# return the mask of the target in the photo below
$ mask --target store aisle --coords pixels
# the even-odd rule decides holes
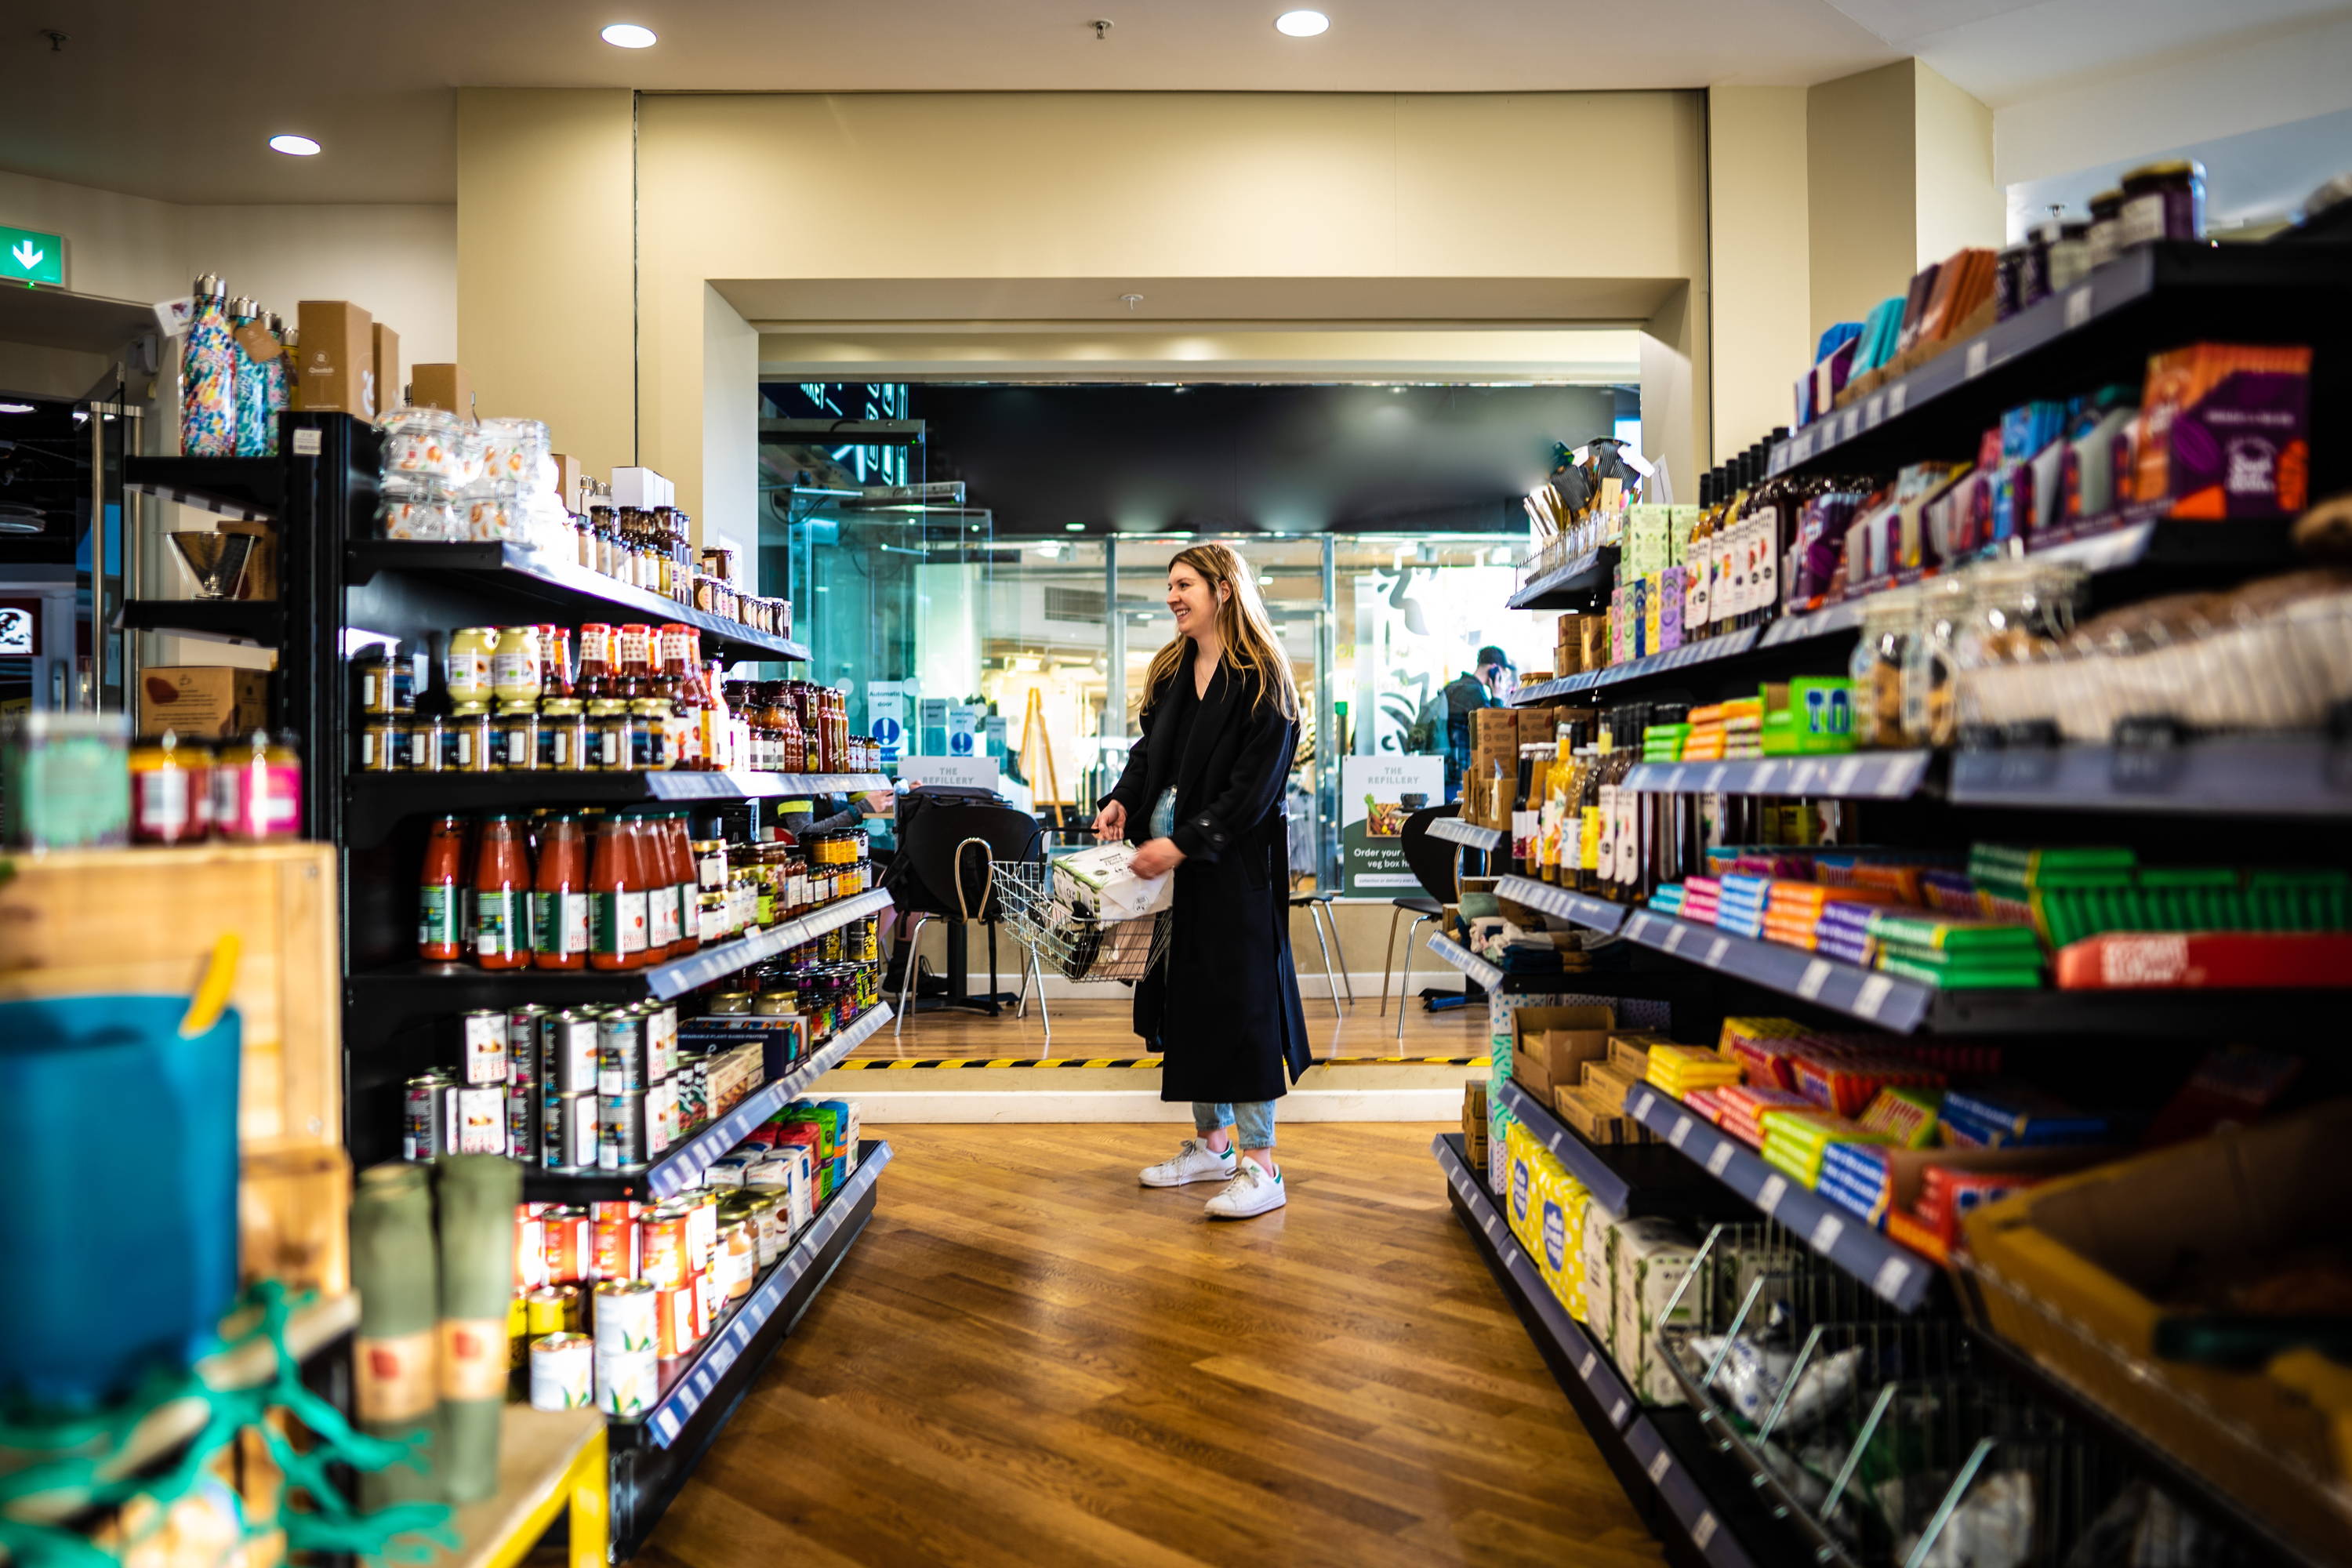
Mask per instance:
[[[738,1412],[636,1561],[655,1568],[749,1568],[781,1562],[899,1568],[1000,1564],[1556,1564],[1616,1568],[1661,1559],[1447,1206],[1424,1125],[1319,1124],[1298,1129],[1284,1161],[1291,1206],[1259,1222],[1211,1227],[1199,1207],[1213,1187],[1140,1190],[1132,1173],[1165,1150],[1169,1129],[1126,1126],[898,1127],[874,1224]]]

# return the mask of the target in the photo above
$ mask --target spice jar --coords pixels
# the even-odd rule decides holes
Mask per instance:
[[[539,730],[540,768],[553,771],[576,771],[591,766],[590,739],[585,715],[586,705],[577,698],[552,698],[541,704]]]
[[[1856,746],[1863,748],[1890,748],[1903,746],[1902,683],[1905,660],[1917,621],[1917,589],[1902,587],[1880,591],[1863,600],[1860,635],[1851,658],[1849,672],[1853,681],[1853,731]]]
[[[2114,258],[2121,247],[2120,213],[2124,195],[2119,189],[2109,189],[2096,194],[2090,198],[2089,206],[2091,216],[2086,234],[2089,265],[2094,268]]]
[[[500,633],[494,627],[467,627],[452,633],[444,662],[447,696],[456,704],[487,703],[493,696],[492,662]]]
[[[360,712],[373,716],[407,714],[414,710],[414,681],[412,667],[400,655],[398,642],[372,645],[357,660]]]
[[[362,727],[359,768],[363,773],[386,773],[399,771],[406,762],[407,737],[405,721],[393,715],[368,715]]]
[[[537,770],[541,764],[541,746],[537,704],[527,701],[499,703],[494,727],[498,765],[503,771],[527,772]]]
[[[593,767],[604,771],[635,771],[636,767],[635,725],[628,702],[615,699],[600,699],[588,702],[586,710]]]
[[[541,691],[542,651],[539,628],[533,626],[502,627],[494,645],[491,679],[492,692],[499,703],[510,705],[535,702]]]
[[[465,773],[484,773],[495,771],[498,759],[491,712],[487,703],[478,701],[459,702],[446,727],[446,752],[447,771]]]
[[[2204,238],[2205,170],[2195,159],[2159,162],[2126,173],[2121,180],[2122,201],[2118,212],[2118,238],[2120,249],[2163,240],[2199,241]]]
[[[174,844],[203,839],[210,826],[212,752],[199,744],[184,742],[168,730],[157,738],[134,744],[127,753],[131,782],[130,837],[134,843]]]
[[[674,749],[676,731],[670,721],[673,705],[661,698],[638,698],[628,704],[633,724],[631,738],[635,759],[633,765],[637,771],[670,771],[677,760]]]
[[[1957,733],[1954,684],[1956,644],[1970,607],[1971,585],[1967,574],[1938,577],[1922,585],[1916,629],[1904,655],[1902,687],[1902,733],[1906,745],[1948,746]]]
[[[407,722],[404,738],[407,749],[404,766],[408,771],[439,773],[448,767],[450,757],[446,716],[436,713],[417,714]]]

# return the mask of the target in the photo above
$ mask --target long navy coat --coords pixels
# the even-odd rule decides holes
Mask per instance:
[[[1189,655],[1143,712],[1141,735],[1111,796],[1126,806],[1129,840],[1139,845],[1150,837],[1149,816],[1162,788],[1176,787],[1174,842],[1187,857],[1175,871],[1171,938],[1166,961],[1136,987],[1135,1032],[1163,1055],[1162,1100],[1222,1103],[1277,1100],[1312,1060],[1288,939],[1286,788],[1299,731],[1272,702],[1257,704],[1254,680],[1221,667],[1205,697],[1196,697]],[[1197,707],[1188,732],[1183,717]]]

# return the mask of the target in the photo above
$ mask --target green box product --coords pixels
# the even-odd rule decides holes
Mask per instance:
[[[1848,678],[1799,678],[1784,683],[1769,683],[1759,689],[1762,710],[1759,743],[1766,756],[1842,754],[1854,751],[1853,683]]]
[[[2032,930],[2021,926],[1951,918],[1943,919],[1881,910],[1871,914],[1866,930],[1872,939],[1906,947],[1965,953],[2039,952],[2039,944]]]
[[[1638,1398],[1646,1405],[1671,1405],[1685,1403],[1680,1386],[1654,1340],[1658,1330],[1666,1323],[1697,1327],[1704,1291],[1696,1280],[1675,1303],[1676,1291],[1696,1264],[1697,1249],[1684,1228],[1664,1219],[1632,1219],[1618,1227],[1612,1248],[1616,1311],[1615,1345],[1619,1368]]]
[[[1883,972],[1922,982],[1944,989],[2038,989],[2042,984],[2042,971],[2037,967],[1985,964],[1941,965],[1922,963],[1895,954],[1882,954],[1878,965]]]

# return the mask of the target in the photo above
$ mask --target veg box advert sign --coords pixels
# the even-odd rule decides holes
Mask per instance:
[[[1434,756],[1398,755],[1394,756],[1349,756],[1343,759],[1341,826],[1342,888],[1344,895],[1386,898],[1419,890],[1420,884],[1407,864],[1402,848],[1402,825],[1414,812],[1443,801],[1444,789],[1444,758]]]

